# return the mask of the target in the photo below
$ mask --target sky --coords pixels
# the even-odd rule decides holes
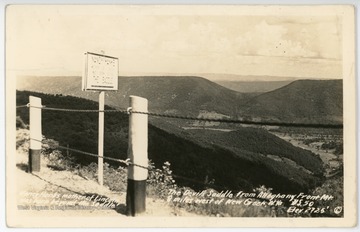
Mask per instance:
[[[230,79],[237,75],[248,76],[270,76],[304,78],[342,78],[343,43],[341,14],[323,9],[279,8],[213,7],[190,7],[118,6],[28,6],[9,6],[6,11],[6,70],[15,72],[19,75],[43,75],[52,76],[74,75],[81,76],[84,65],[84,53],[88,51],[113,56],[119,58],[119,75],[182,75],[187,74],[208,76],[214,79],[226,78]]]

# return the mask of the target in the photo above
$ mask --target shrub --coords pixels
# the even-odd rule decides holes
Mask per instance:
[[[77,166],[76,165],[74,157],[69,154],[65,154],[61,151],[57,149],[58,143],[58,142],[52,139],[44,139],[42,144],[42,148],[41,153],[47,158],[49,167],[52,168],[64,170],[75,170],[73,169]]]
[[[338,207],[343,207],[344,205],[344,198],[343,200],[344,193],[343,176],[339,176],[341,177],[335,177],[327,180],[322,186],[315,188],[313,192],[311,193],[314,195],[321,195],[326,194],[331,195],[335,198],[329,202],[325,201],[317,201],[316,203],[316,207],[322,207],[327,208],[329,209],[326,214],[322,215],[316,215],[314,216],[335,217],[342,217],[344,216],[344,212],[342,211],[338,213],[335,213],[334,209]]]
[[[163,163],[162,169],[156,169],[154,164],[150,159],[149,164],[149,174],[147,182],[147,195],[153,197],[162,199],[166,199],[167,198],[169,189],[177,188],[175,181],[172,176],[172,171],[170,167],[172,165],[167,161]]]
[[[108,187],[109,187],[110,190],[114,191],[118,191],[122,192],[126,191],[127,181],[127,169],[123,167],[119,166],[118,168],[115,168],[111,166],[107,163],[105,161],[104,165],[103,174],[104,185]],[[88,179],[92,180],[97,181],[98,175],[98,166],[95,162],[85,166],[80,167],[78,170],[79,175]]]

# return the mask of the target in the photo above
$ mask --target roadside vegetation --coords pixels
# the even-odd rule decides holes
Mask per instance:
[[[235,192],[240,191],[251,192],[264,185],[274,193],[296,193],[301,192],[310,193],[314,189],[322,185],[325,179],[322,175],[323,168],[320,160],[310,152],[293,146],[261,129],[251,128],[241,128],[237,131],[221,135],[213,133],[197,133],[193,135],[180,136],[163,130],[149,124],[149,157],[151,170],[149,174],[147,193],[150,197],[162,199],[166,201],[170,190],[184,192],[188,189],[195,191],[207,190],[217,192],[227,189]],[[51,161],[54,168],[71,170],[82,177],[93,180],[97,180],[97,158],[76,153],[63,149],[59,150],[56,145],[66,146],[86,152],[97,153],[97,113],[79,113],[43,110],[43,133],[46,138],[43,144],[56,144],[44,148],[43,152]],[[105,156],[126,160],[127,156],[128,115],[116,113],[105,113]],[[200,214],[218,216],[282,216],[286,215],[284,208],[258,207],[246,207],[240,210],[237,205],[220,205],[195,203],[189,204],[170,201],[173,206],[183,208]],[[97,102],[69,96],[43,94],[24,91],[17,91],[17,105],[27,104],[29,94],[40,97],[44,106],[69,109],[97,109]],[[116,162],[109,161],[104,164],[104,183],[113,191],[126,191],[127,173],[127,167]],[[27,127],[28,121],[28,108],[18,108],[17,113],[18,118],[17,127]],[[310,174],[300,168],[269,158],[272,154],[291,160],[314,173]]]

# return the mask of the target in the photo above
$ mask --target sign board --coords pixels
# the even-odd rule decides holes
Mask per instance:
[[[85,67],[82,80],[82,90],[101,90],[99,91],[108,90],[118,90],[118,58],[87,52],[85,55]]]

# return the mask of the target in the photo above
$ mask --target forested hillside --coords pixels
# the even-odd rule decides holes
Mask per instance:
[[[235,131],[226,132],[212,131],[210,130],[205,133],[201,130],[192,130],[189,132],[194,139],[207,144],[215,144],[233,151],[244,159],[253,160],[255,155],[247,155],[245,151],[264,156],[270,155],[274,155],[292,160],[301,166],[316,174],[322,174],[324,170],[322,161],[319,157],[315,156],[312,152],[296,147],[289,143],[271,134],[264,129],[245,127],[240,127]]]
[[[142,76],[137,77],[119,77],[119,90],[106,92],[107,104],[114,107],[126,109],[128,105],[128,98],[131,94],[149,99],[149,111],[160,113],[174,113],[182,115],[199,116],[203,111],[220,114],[234,118],[243,118],[260,121],[271,121],[309,123],[341,123],[343,114],[342,107],[342,80],[298,80],[269,92],[257,94],[247,92],[243,93],[228,89],[204,78],[192,76]],[[75,96],[97,101],[98,93],[90,91],[81,91],[81,77],[62,77],[23,77],[18,79],[17,89],[31,91]]]
[[[257,186],[264,185],[271,187],[276,191],[287,193],[292,192],[307,191],[321,183],[321,178],[309,174],[285,163],[279,162],[263,156],[259,156],[253,148],[254,144],[248,143],[250,147],[243,147],[241,151],[227,148],[214,139],[214,147],[209,147],[194,139],[183,138],[160,129],[150,124],[149,129],[149,157],[158,168],[166,161],[170,162],[175,175],[181,176],[175,178],[179,184],[197,189],[202,188],[211,181],[213,187],[219,190],[227,189],[238,190],[246,190],[250,191]],[[56,140],[62,145],[88,152],[97,153],[97,129],[98,119],[97,113],[81,113],[57,111],[43,110],[43,116],[42,124],[44,137]],[[128,115],[121,113],[105,113],[105,156],[113,157],[127,159],[127,147]],[[97,109],[97,103],[76,97],[36,93],[24,91],[17,91],[17,105],[23,105],[28,103],[28,95],[42,97],[42,104],[48,107],[71,109]],[[87,164],[91,162],[96,162],[96,158],[70,152],[78,164]],[[28,125],[28,108],[19,108],[16,113]],[[245,158],[246,155],[253,158]],[[111,164],[117,166],[116,162]]]
[[[343,120],[343,99],[342,80],[297,80],[281,88],[260,95],[253,98],[245,104],[243,113],[251,117],[258,117],[264,120],[268,119],[280,121],[291,122],[320,123],[341,123]]]

